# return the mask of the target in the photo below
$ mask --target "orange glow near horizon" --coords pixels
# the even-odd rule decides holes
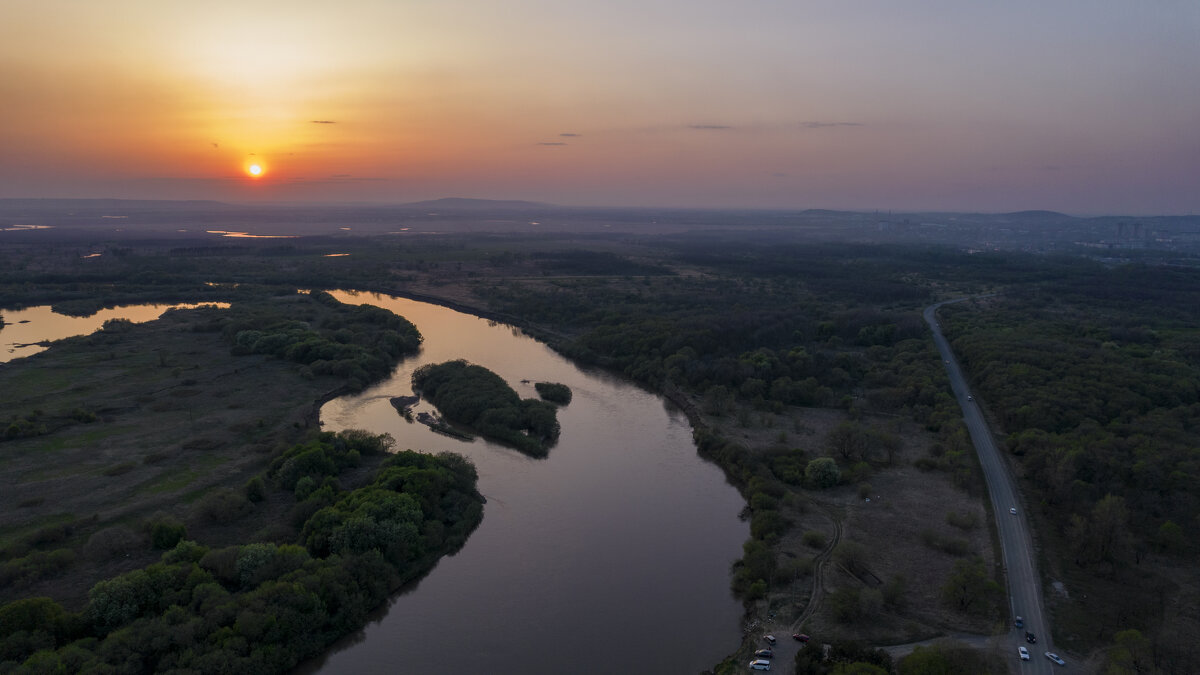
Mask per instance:
[[[249,174],[254,177],[258,177],[262,175],[263,171],[262,167],[258,164],[251,164],[247,169]]]

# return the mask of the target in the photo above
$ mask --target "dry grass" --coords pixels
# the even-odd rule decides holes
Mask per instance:
[[[891,466],[876,464],[865,481],[870,484],[869,502],[861,497],[858,482],[823,491],[794,487],[783,511],[793,527],[775,547],[781,566],[802,558],[828,558],[826,565],[818,565],[817,602],[813,601],[814,579],[806,578],[772,589],[769,601],[756,603],[761,616],[773,611],[779,622],[803,620],[803,630],[829,638],[854,639],[877,645],[907,642],[949,632],[989,632],[994,621],[989,617],[970,617],[948,610],[941,601],[941,586],[960,557],[929,545],[926,541],[953,541],[992,565],[994,555],[983,497],[955,487],[946,474],[917,470],[912,462],[926,455],[935,437],[913,423],[892,417],[863,417],[859,422],[894,434],[902,441]],[[745,410],[704,420],[752,451],[769,452],[783,448],[803,450],[809,459],[828,455],[826,438],[836,426],[850,418],[841,410],[792,408],[779,415]],[[828,597],[841,588],[878,591],[897,575],[905,580],[904,606],[899,609],[881,608],[853,623],[837,622]],[[853,575],[826,552],[840,542],[856,542],[866,552],[864,568]],[[805,543],[805,532],[820,532],[827,545],[818,549]],[[955,513],[961,526],[950,525],[946,514]],[[973,527],[962,527],[964,520],[978,523]]]
[[[81,552],[78,563],[64,575],[16,587],[0,588],[0,602],[31,595],[47,595],[77,607],[94,581],[152,562],[159,554],[143,545],[123,552],[121,556],[89,555],[88,539],[100,531],[120,526],[135,532],[147,516],[161,510],[187,522],[190,537],[217,543],[236,541],[274,520],[286,520],[286,512],[266,503],[235,522],[223,524],[190,517],[194,501],[217,486],[239,489],[246,479],[264,468],[271,449],[296,441],[314,425],[313,402],[341,383],[331,378],[302,379],[293,364],[261,356],[232,357],[219,333],[193,331],[193,315],[181,312],[117,333],[102,333],[57,344],[48,351],[0,366],[0,410],[19,415],[41,410],[51,429],[49,434],[0,442],[0,551],[5,559],[26,554],[30,535],[52,523],[66,523],[65,540],[41,547],[69,547]],[[77,409],[96,412],[98,420],[88,423],[70,419],[66,412]]]

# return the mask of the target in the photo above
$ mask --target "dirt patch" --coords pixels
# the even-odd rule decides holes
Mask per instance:
[[[868,471],[845,485],[822,491],[791,485],[780,509],[792,526],[773,547],[780,569],[802,560],[801,569],[812,572],[772,586],[767,599],[754,603],[750,621],[757,627],[769,624],[790,636],[793,629],[830,639],[854,639],[877,645],[901,643],[951,632],[989,633],[992,618],[967,616],[950,610],[942,603],[941,588],[958,559],[978,555],[991,566],[994,556],[983,496],[956,487],[945,473],[918,470],[912,463],[927,455],[936,438],[920,426],[893,416],[866,416],[856,421],[859,427],[878,430],[900,440],[887,464],[885,453],[876,453]],[[720,417],[704,416],[704,421],[755,453],[803,452],[806,459],[836,455],[829,450],[830,433],[851,417],[843,410],[794,408],[777,414],[740,408]],[[832,596],[845,589],[859,594],[862,612],[856,620],[840,619]],[[860,563],[851,567],[840,563],[836,549],[842,543],[861,548]],[[903,589],[898,607],[879,602],[888,583],[899,583]],[[837,458],[845,477],[850,463]]]

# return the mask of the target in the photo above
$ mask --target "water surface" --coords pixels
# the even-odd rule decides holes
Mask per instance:
[[[730,564],[738,558],[749,528],[736,517],[744,503],[716,467],[698,458],[686,417],[653,394],[601,373],[584,371],[516,329],[437,306],[387,296],[334,293],[340,300],[383,306],[413,321],[426,339],[421,354],[402,363],[390,379],[359,394],[329,402],[320,413],[326,429],[362,428],[393,434],[399,448],[457,452],[470,457],[480,471],[479,489],[488,498],[483,521],[458,554],[447,558],[413,588],[394,597],[380,617],[321,660],[300,669],[307,673],[693,673],[710,667],[738,647],[741,607],[729,592]],[[411,394],[410,374],[419,365],[462,357],[499,373],[524,397],[536,397],[533,381],[561,382],[573,389],[573,402],[558,413],[563,433],[546,460],[530,459],[513,450],[478,439],[469,443],[436,434],[423,425],[406,423],[389,404],[388,397]],[[417,410],[433,410],[423,401]]]
[[[137,323],[147,322],[158,318],[169,309],[185,309],[206,306],[229,307],[228,303],[206,303],[205,305],[191,304],[150,304],[128,305],[104,309],[86,317],[69,316],[53,312],[51,306],[38,306],[21,309],[1,309],[0,314],[6,324],[0,330],[0,363],[32,355],[47,349],[47,345],[43,343],[91,333],[101,328],[106,321],[114,319],[124,319]]]

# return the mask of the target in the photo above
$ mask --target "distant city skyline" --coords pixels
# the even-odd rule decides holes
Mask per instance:
[[[444,197],[531,200],[565,205],[997,212],[1043,209],[1079,214],[1200,214],[1200,4],[1193,0],[966,3],[938,0],[840,2],[763,0],[742,3],[714,0],[592,3],[542,0],[432,2],[377,0],[172,3],[128,0],[84,4],[65,0],[0,0],[0,198],[210,199],[235,202],[407,202]]]

